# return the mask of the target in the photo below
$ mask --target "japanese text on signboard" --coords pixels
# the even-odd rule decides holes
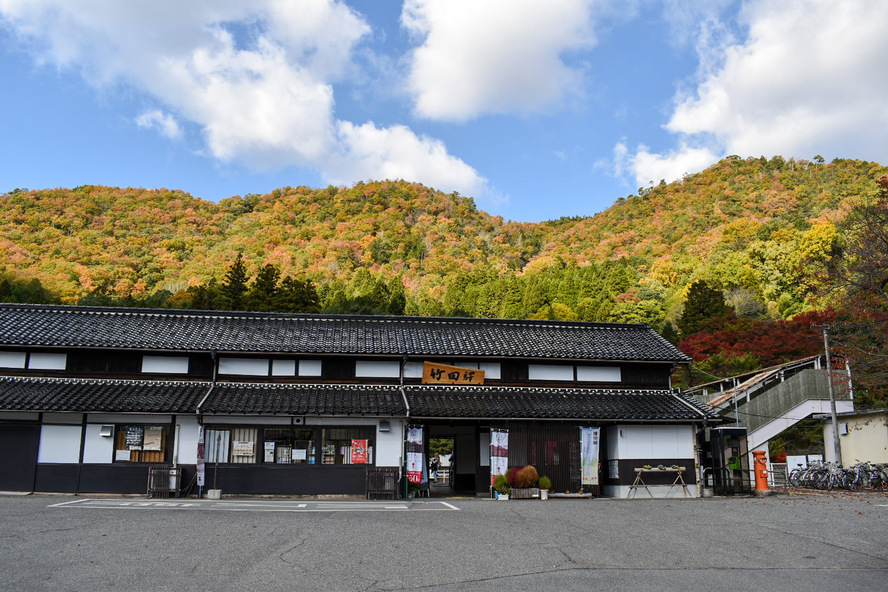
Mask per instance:
[[[424,384],[449,384],[472,385],[484,385],[484,371],[482,370],[425,362],[424,364],[422,382]]]

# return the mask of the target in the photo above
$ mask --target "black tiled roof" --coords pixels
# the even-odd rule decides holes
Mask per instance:
[[[218,383],[201,408],[201,413],[216,414],[345,416],[381,416],[394,417],[407,415],[402,394],[396,386],[278,384],[236,383]]]
[[[59,306],[0,304],[0,345],[17,346],[123,348],[174,351],[264,352],[273,353],[394,355],[556,359],[616,361],[629,360],[685,363],[691,360],[646,325],[523,320],[325,315],[300,315]]]
[[[687,397],[664,390],[618,390],[528,387],[524,388],[497,387],[421,386],[404,387],[404,396],[398,386],[279,384],[220,382],[211,389],[210,382],[113,380],[54,378],[7,378],[0,378],[0,410],[15,411],[150,413],[196,413],[200,404],[200,412],[207,414],[406,417],[405,394],[410,406],[410,416],[417,418],[629,420],[639,421],[719,419],[715,415]]]
[[[209,382],[183,382],[48,378],[22,378],[0,377],[0,410],[17,411],[61,412],[174,413],[195,413],[198,404],[210,387]]]
[[[524,388],[435,386],[437,387],[405,387],[412,417],[421,418],[532,419],[621,420],[686,420],[719,419],[716,415],[684,396],[667,390],[622,390],[528,387]]]

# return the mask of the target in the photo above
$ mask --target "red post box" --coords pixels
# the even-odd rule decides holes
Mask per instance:
[[[752,453],[754,457],[755,490],[757,492],[768,491],[768,476],[766,456],[766,452],[763,450],[754,450]]]

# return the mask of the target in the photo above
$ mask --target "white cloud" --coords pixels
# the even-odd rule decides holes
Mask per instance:
[[[486,0],[482,2],[475,0],[405,0],[401,22],[422,43],[411,54],[409,89],[415,99],[415,111],[420,116],[433,119],[463,121],[485,113],[524,113],[539,110],[578,90],[582,72],[564,62],[563,53],[588,48],[594,44],[591,19],[592,2],[588,0]]]
[[[653,154],[641,148],[633,159],[637,179],[657,179],[661,171],[679,171],[711,153],[714,159],[728,154],[809,158],[817,154],[888,161],[888,147],[883,134],[888,125],[888,78],[883,74],[888,53],[888,3],[857,0],[830,2],[823,0],[751,0],[743,7],[740,19],[749,31],[744,41],[727,44],[699,44],[702,80],[694,93],[677,96],[676,106],[666,128],[677,135],[680,147],[666,154]]]
[[[157,130],[161,135],[170,139],[175,139],[181,137],[181,130],[177,122],[174,117],[159,110],[153,110],[140,113],[135,120],[137,126],[141,128]]]
[[[348,150],[333,167],[343,169],[339,175],[337,170],[331,171],[333,183],[339,179],[357,176],[362,179],[424,179],[424,183],[437,188],[445,188],[469,195],[487,194],[486,182],[475,170],[460,160],[448,154],[442,142],[425,137],[419,137],[407,127],[399,125],[381,129],[371,122],[359,126],[348,122],[339,122],[339,135],[343,144]]]
[[[117,0],[0,0],[0,21],[15,32],[41,63],[79,72],[89,83],[99,87],[124,84],[146,93],[165,109],[139,114],[135,124],[173,138],[180,133],[177,120],[195,123],[202,129],[209,155],[220,160],[262,169],[298,166],[317,170],[322,176],[346,183],[370,177],[396,176],[431,184],[444,190],[483,187],[485,182],[472,168],[448,153],[442,143],[416,134],[401,126],[383,129],[336,119],[333,83],[344,78],[356,67],[351,58],[356,47],[371,31],[365,20],[340,0],[254,0],[246,3],[240,0],[149,0],[121,2]]]
[[[631,169],[635,172],[636,181],[639,187],[657,184],[661,179],[670,182],[676,180],[689,173],[697,172],[714,163],[720,157],[706,147],[692,147],[682,142],[678,148],[664,155],[650,152],[647,147],[642,145],[630,160]]]

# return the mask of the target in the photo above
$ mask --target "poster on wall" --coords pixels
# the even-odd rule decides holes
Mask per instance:
[[[424,450],[423,431],[422,427],[409,427],[408,430],[407,444],[408,448],[407,453],[407,468],[408,482],[416,484],[422,484],[424,475]]]
[[[581,481],[582,485],[599,485],[599,446],[600,428],[581,428],[581,468],[582,472]]]
[[[609,468],[609,478],[614,479],[619,479],[619,460],[611,460],[608,462]]]
[[[126,450],[142,450],[143,438],[144,429],[140,426],[127,426],[125,438],[126,446]]]
[[[252,456],[254,448],[254,441],[234,441],[232,444],[232,452],[234,456]]]
[[[275,460],[275,442],[264,442],[264,462],[269,463],[273,463]]]
[[[162,450],[162,427],[151,426],[144,429],[143,447],[142,449],[146,451],[158,451]]]
[[[353,439],[351,447],[351,463],[356,464],[364,464],[368,463],[368,440],[364,439]]]
[[[491,485],[493,485],[494,480],[497,475],[505,475],[508,469],[508,431],[492,429],[490,438],[491,460],[490,464],[491,468]]]

